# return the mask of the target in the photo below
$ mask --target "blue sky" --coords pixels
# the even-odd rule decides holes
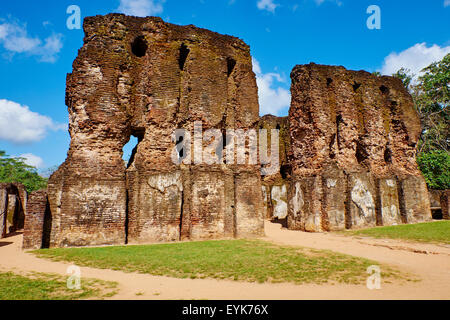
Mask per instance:
[[[185,0],[120,0],[18,1],[3,1],[0,10],[0,149],[14,156],[25,155],[29,162],[42,170],[62,163],[66,156],[70,140],[67,130],[68,114],[64,101],[66,73],[71,72],[72,63],[82,45],[83,30],[69,30],[65,24],[69,16],[66,12],[69,5],[77,5],[81,10],[81,17],[118,12],[142,16],[156,15],[171,23],[186,25],[191,24],[218,32],[239,37],[249,44],[254,61],[254,70],[257,76],[262,114],[270,113],[282,116],[287,115],[289,104],[290,72],[295,65],[312,62],[324,64],[341,65],[354,70],[380,71],[385,74],[391,74],[403,66],[417,72],[430,63],[440,59],[450,51],[450,0],[409,1],[405,0]],[[370,15],[366,11],[370,5],[377,5],[381,11],[381,29],[368,29],[366,22]]]

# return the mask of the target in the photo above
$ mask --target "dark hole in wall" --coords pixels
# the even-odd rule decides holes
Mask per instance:
[[[327,87],[331,85],[333,81],[331,78],[327,78]]]
[[[232,58],[227,58],[227,76],[229,77],[232,73],[236,65],[236,60],[235,60]]]
[[[287,218],[281,219],[275,217],[270,221],[273,223],[281,224],[282,228],[288,228]]]
[[[365,149],[365,147],[359,140],[357,141],[356,142],[356,158],[359,164],[361,164],[366,160],[368,159],[368,155]]]
[[[280,130],[281,128],[280,124],[277,124],[276,127],[277,130]]]
[[[229,142],[228,140],[227,142],[226,131],[224,128],[221,133],[221,138],[218,144],[217,143],[216,154],[219,159],[221,159],[222,158],[224,150],[225,150]]]
[[[13,217],[13,222],[11,227],[10,228],[10,232],[14,232],[18,230],[23,229],[24,225],[24,219],[20,218],[24,215],[21,204],[21,200],[18,196],[17,198],[16,205]]]
[[[440,208],[432,208],[431,211],[432,215],[432,219],[437,220],[442,220],[443,218],[442,209]]]
[[[140,57],[142,57],[146,55],[146,52],[148,48],[148,46],[144,36],[140,36],[136,37],[131,46],[132,52],[135,56]]]
[[[284,179],[288,178],[291,174],[291,171],[292,169],[290,165],[281,165],[280,168],[280,174],[283,179]]]
[[[50,246],[51,231],[52,221],[52,216],[49,203],[48,200],[46,204],[46,209],[44,215],[44,219],[42,237],[42,248],[49,248]]]
[[[355,92],[360,88],[361,84],[356,82],[354,82],[353,87],[354,92]]]
[[[190,51],[187,46],[183,43],[182,44],[180,47],[179,54],[179,67],[182,72],[184,69],[185,64],[188,56],[190,52]]]
[[[379,86],[381,87],[379,88],[382,93],[385,94],[389,94],[389,88],[385,87],[387,86],[381,85],[383,86]]]
[[[333,147],[336,139],[336,134],[333,134],[330,141],[329,146],[329,155],[330,159],[334,159],[336,155],[335,156],[335,151]]]
[[[342,115],[338,114],[336,118],[336,136],[338,149],[340,149],[340,125],[344,123],[343,120]]]
[[[391,163],[392,161],[392,153],[389,147],[390,146],[386,146],[384,153],[384,159],[386,163]]]

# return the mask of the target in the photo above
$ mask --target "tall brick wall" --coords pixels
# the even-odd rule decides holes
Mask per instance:
[[[39,190],[31,193],[27,202],[27,206],[25,216],[25,222],[23,238],[23,249],[39,249],[43,247],[47,247],[42,243],[44,242],[49,243],[45,239],[45,234],[44,230],[45,220],[49,218],[49,209],[46,190]]]
[[[253,71],[249,47],[241,40],[191,26],[183,27],[166,23],[157,17],[141,18],[113,14],[86,18],[84,24],[85,36],[84,43],[73,65],[73,72],[67,76],[66,103],[69,109],[71,142],[66,162],[50,177],[48,190],[52,219],[50,247],[113,244],[121,244],[125,242],[169,241],[183,239],[203,239],[263,234],[263,227],[259,165],[225,166],[220,163],[212,165],[177,165],[172,162],[174,143],[172,135],[175,129],[185,129],[193,135],[195,121],[201,122],[203,130],[212,128],[221,130],[258,128],[259,111],[256,81]],[[127,169],[122,160],[122,149],[133,135],[139,140]]]
[[[313,64],[295,67],[292,73],[292,100],[288,118],[266,116],[260,119],[256,81],[249,47],[242,40],[191,26],[177,26],[153,17],[142,18],[111,14],[86,18],[84,24],[84,44],[73,64],[73,72],[67,76],[66,103],[69,113],[71,142],[66,161],[49,179],[48,196],[51,219],[44,219],[43,237],[50,247],[100,245],[258,236],[263,234],[265,218],[286,219],[290,230],[321,231],[425,221],[431,219],[430,206],[425,182],[415,163],[415,150],[421,127],[410,96],[398,79],[373,76],[366,72],[349,71],[342,67],[321,66]],[[211,163],[193,163],[199,157],[237,155],[234,141],[228,139],[227,130],[258,130],[280,128],[279,169],[261,179],[261,163],[235,165],[217,158]],[[123,148],[133,135],[139,140],[127,165],[122,159]],[[197,145],[193,143],[199,123],[202,130],[217,129],[215,136],[203,137]],[[191,151],[175,152],[181,163],[173,163],[175,144],[190,142]],[[185,129],[184,136],[173,136],[175,129]],[[219,146],[225,147],[225,151],[217,152]]]
[[[400,80],[390,77],[377,77],[363,71],[349,71],[342,67],[338,67],[310,64],[295,67],[292,72],[292,100],[289,114],[291,147],[290,151],[292,170],[288,223],[289,228],[310,231],[316,231],[398,224],[404,222],[412,223],[431,220],[430,205],[425,181],[418,169],[415,159],[415,150],[421,129],[419,118],[413,107],[413,101]]]

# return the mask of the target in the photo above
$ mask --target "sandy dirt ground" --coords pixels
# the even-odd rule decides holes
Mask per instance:
[[[151,300],[168,299],[253,300],[345,299],[449,299],[450,289],[450,246],[412,243],[394,240],[378,240],[367,238],[353,238],[331,233],[319,234],[306,233],[282,229],[280,225],[267,222],[265,240],[280,244],[325,249],[370,259],[406,272],[421,280],[417,282],[385,283],[382,281],[380,290],[370,290],[364,285],[318,285],[264,284],[202,279],[180,279],[116,271],[81,267],[82,278],[94,278],[119,282],[118,294],[110,299],[142,299]],[[37,258],[32,254],[21,251],[22,235],[16,235],[0,240],[0,270],[18,272],[36,271],[65,275],[70,264],[50,261]]]

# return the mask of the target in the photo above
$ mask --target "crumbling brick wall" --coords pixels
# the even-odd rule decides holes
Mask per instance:
[[[289,113],[291,148],[289,153],[292,170],[292,178],[289,193],[289,208],[288,225],[290,229],[314,231],[396,224],[404,222],[412,223],[431,219],[430,206],[426,184],[415,162],[415,149],[421,130],[419,118],[414,109],[412,99],[399,79],[388,77],[378,77],[363,71],[349,71],[342,67],[309,64],[296,66],[292,72],[292,101]]]
[[[249,47],[239,39],[190,26],[182,27],[163,22],[159,17],[140,18],[112,14],[84,19],[85,42],[73,65],[73,72],[67,76],[66,103],[69,109],[71,143],[66,162],[50,177],[48,190],[52,221],[50,247],[113,244],[132,242],[164,241],[261,235],[263,231],[261,188],[258,165],[205,165],[175,164],[172,160],[174,146],[173,135],[174,129],[186,129],[193,137],[194,121],[202,122],[203,130],[213,128],[221,130],[257,128],[259,114],[256,80],[253,72]],[[122,160],[122,149],[132,136],[138,137],[139,142],[126,169]]]
[[[27,200],[27,193],[25,187],[19,183],[0,183],[0,238],[5,237],[10,233],[23,229],[24,225],[25,214],[24,213]]]
[[[272,130],[278,130],[278,138],[279,150],[277,155],[278,159],[278,166],[275,171],[270,170],[270,174],[262,174],[262,181],[263,205],[265,218],[283,223],[287,216],[287,194],[290,178],[290,167],[287,156],[289,149],[290,138],[289,135],[289,121],[288,117],[278,117],[271,115],[266,115],[260,118],[259,125],[259,130],[267,130],[267,142],[266,146],[267,150],[263,149],[264,147],[260,144],[260,153],[265,152],[271,156]],[[262,164],[262,168],[271,167],[273,163]]]
[[[5,237],[7,232],[7,227],[6,229],[7,223],[7,217],[8,199],[8,195],[7,190],[1,183],[0,188],[0,239]]]
[[[450,220],[450,190],[447,189],[442,192],[440,199],[441,208],[442,212],[442,218],[445,220]]]
[[[25,217],[25,222],[23,238],[23,249],[39,249],[43,247],[48,247],[49,223],[51,220],[46,190],[41,190],[30,193],[28,200]]]

